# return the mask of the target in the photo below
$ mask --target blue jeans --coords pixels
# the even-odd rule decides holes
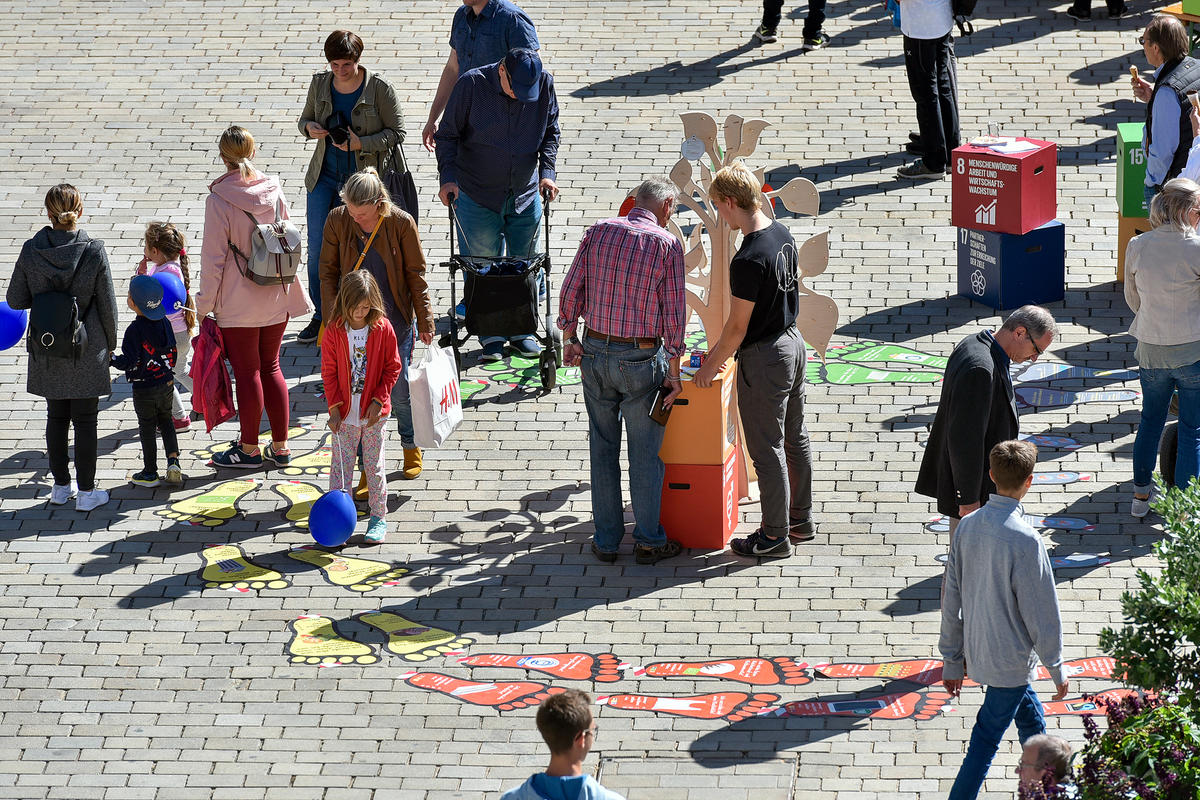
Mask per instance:
[[[1160,442],[1172,395],[1177,389],[1179,394],[1179,418],[1175,484],[1185,488],[1197,474],[1200,457],[1200,363],[1171,369],[1157,369],[1139,368],[1139,374],[1143,397],[1141,418],[1134,443],[1133,462],[1135,491],[1142,493],[1149,491]]]
[[[542,213],[542,202],[540,194],[535,196],[533,203],[522,212],[515,212],[515,198],[510,192],[500,212],[495,212],[476,203],[460,190],[455,203],[455,212],[458,225],[457,233],[461,252],[465,256],[527,258],[535,254]],[[540,300],[545,294],[544,275],[540,270],[537,275]],[[504,337],[482,337],[480,341],[484,345],[504,341]],[[525,336],[515,336],[512,340],[521,339]]]
[[[619,461],[623,418],[626,433],[630,478],[630,494],[635,519],[634,540],[639,546],[658,547],[666,543],[666,534],[660,523],[661,498],[665,467],[658,455],[666,428],[648,417],[655,391],[664,381],[666,373],[666,357],[663,349],[640,348],[631,343],[607,343],[585,336],[581,339],[583,350],[581,372],[583,392],[589,423],[590,478],[596,547],[605,552],[617,552],[624,535],[624,520]]]
[[[308,255],[307,259],[308,289],[315,310],[313,319],[322,320],[321,293],[319,271],[319,259],[323,238],[323,230],[327,218],[331,210],[343,204],[339,195],[340,185],[336,178],[323,172],[312,192],[308,192],[306,214]]]
[[[1032,687],[1027,685],[1009,688],[987,687],[983,704],[977,715],[966,755],[949,795],[949,800],[972,800],[976,798],[1003,736],[1011,722],[1016,721],[1021,744],[1032,736],[1045,733],[1043,709]]]
[[[1152,186],[1144,185],[1144,198],[1146,212],[1148,216],[1153,197],[1158,193]]]
[[[398,351],[402,364],[401,374],[395,386],[392,399],[393,413],[396,418],[398,430],[403,448],[410,449],[415,447],[415,435],[413,425],[409,386],[407,378],[407,369],[411,365],[414,348],[415,330],[414,324],[410,324],[407,330],[396,330]]]

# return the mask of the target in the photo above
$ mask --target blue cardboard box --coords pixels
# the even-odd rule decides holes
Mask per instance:
[[[1026,304],[1043,304],[1063,300],[1065,287],[1065,226],[1055,219],[1023,235],[999,233],[962,228],[958,228],[958,294],[997,309],[1013,309]]]

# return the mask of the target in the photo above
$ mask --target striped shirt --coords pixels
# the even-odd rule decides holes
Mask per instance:
[[[677,238],[659,225],[652,212],[634,207],[626,218],[606,219],[590,227],[583,238],[560,293],[559,328],[565,329],[582,317],[590,330],[619,337],[662,337],[667,354],[673,358],[682,355],[686,310],[685,277],[682,247]]]

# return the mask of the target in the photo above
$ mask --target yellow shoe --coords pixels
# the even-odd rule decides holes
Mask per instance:
[[[404,448],[404,462],[402,475],[404,479],[409,480],[414,479],[420,475],[422,471],[422,450],[418,447]]]
[[[357,501],[366,501],[369,497],[369,492],[367,484],[367,477],[364,473],[360,475],[360,480],[353,493],[353,499]]]

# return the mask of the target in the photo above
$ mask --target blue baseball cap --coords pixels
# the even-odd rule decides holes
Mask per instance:
[[[152,276],[148,275],[137,275],[130,281],[129,296],[142,315],[151,320],[158,320],[163,319],[167,312],[163,302],[164,291],[161,283]]]
[[[507,53],[503,62],[512,89],[518,101],[529,103],[537,101],[540,91],[540,80],[543,72],[542,63],[536,51],[522,48],[514,48]]]

